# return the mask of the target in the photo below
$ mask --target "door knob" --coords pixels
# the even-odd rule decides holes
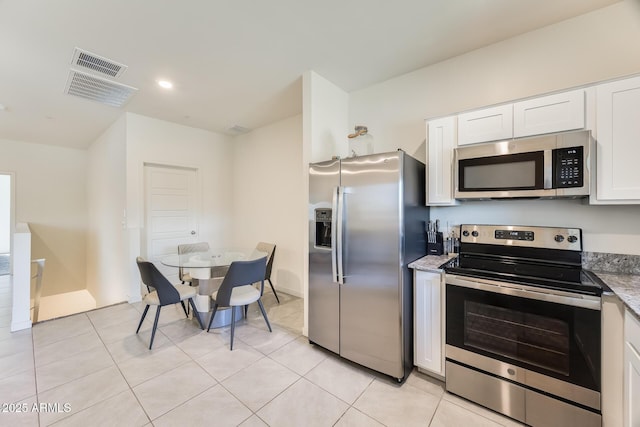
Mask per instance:
[[[193,229],[191,232],[191,235],[195,235],[196,233]]]

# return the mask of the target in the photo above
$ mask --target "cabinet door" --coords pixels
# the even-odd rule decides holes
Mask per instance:
[[[576,90],[513,103],[513,114],[514,137],[520,137],[585,128],[585,95],[583,90]]]
[[[426,194],[427,205],[449,205],[456,204],[453,194],[453,151],[456,145],[456,120],[455,116],[427,121],[427,196]]]
[[[640,77],[603,84],[596,87],[597,129],[597,170],[596,197],[598,201],[608,201],[613,204],[629,202],[640,203],[640,169],[637,162],[640,157]]]
[[[513,104],[508,104],[460,114],[458,116],[458,145],[464,145],[476,143],[508,139],[513,137]]]
[[[442,294],[441,274],[415,270],[414,282],[414,364],[420,368],[444,376],[443,351],[442,314],[441,306]]]
[[[624,425],[627,427],[634,427],[640,425],[640,395],[640,323],[627,311],[625,314],[625,345],[624,390]]]

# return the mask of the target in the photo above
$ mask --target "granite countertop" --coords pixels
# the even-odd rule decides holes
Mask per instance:
[[[414,269],[423,271],[438,272],[443,272],[443,270],[439,268],[441,265],[453,258],[449,256],[445,255],[436,256],[434,255],[427,255],[409,264],[408,267]]]
[[[608,286],[609,286],[614,293],[635,316],[640,321],[640,275],[626,274],[617,274],[605,272],[591,271],[594,273]]]

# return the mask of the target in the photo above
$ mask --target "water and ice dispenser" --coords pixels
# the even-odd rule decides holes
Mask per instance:
[[[332,208],[319,208],[315,210],[315,246],[321,248],[331,248],[331,238]]]

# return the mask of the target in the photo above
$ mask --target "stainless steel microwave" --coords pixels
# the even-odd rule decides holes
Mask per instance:
[[[595,142],[589,131],[575,131],[527,138],[457,147],[454,152],[455,186],[455,199],[534,198],[584,197],[589,195],[592,169],[592,157],[595,153]]]

